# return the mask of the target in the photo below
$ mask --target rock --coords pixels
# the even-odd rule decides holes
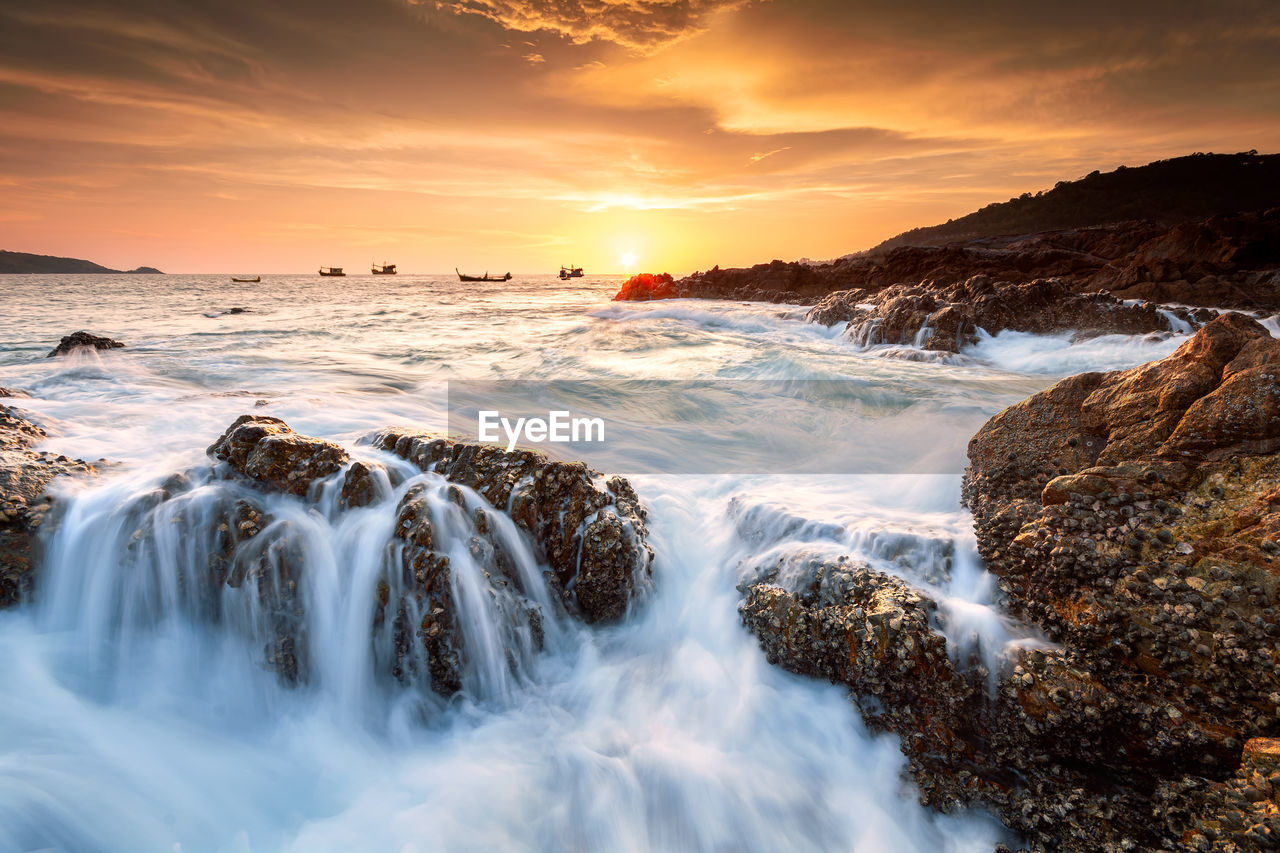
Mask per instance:
[[[746,595],[739,608],[744,623],[758,637],[769,661],[797,673],[824,678],[848,686],[859,696],[868,723],[900,733],[913,747],[926,742],[933,753],[943,749],[964,751],[960,743],[967,728],[966,709],[979,695],[957,672],[947,656],[944,640],[929,627],[936,605],[905,582],[875,570],[865,563],[817,559],[803,552],[757,571],[738,588]]]
[[[23,397],[30,396],[20,390],[7,388],[0,386],[0,397]]]
[[[1276,624],[1280,569],[1267,546],[1280,536],[1280,422],[1275,379],[1280,346],[1256,321],[1229,313],[1209,323],[1168,358],[1130,370],[1072,377],[995,416],[971,441],[963,494],[974,515],[980,552],[1017,614],[1040,625],[1062,648],[1057,661],[1096,684],[1096,698],[1055,709],[1064,724],[1063,744],[1041,745],[1051,761],[1088,761],[1092,775],[1079,792],[1084,801],[1111,808],[1106,829],[1145,847],[1169,847],[1222,806],[1216,787],[1239,763],[1242,743],[1280,732],[1280,624]],[[1235,822],[1214,827],[1205,849],[1253,849]],[[1029,781],[1044,777],[1048,764],[1022,761],[1015,769]],[[1019,688],[1022,711],[1031,717],[1040,705]],[[1048,835],[1061,830],[1053,815],[1038,807]],[[1127,797],[1124,809],[1116,809],[1116,796]],[[1087,751],[1064,749],[1084,741]]]
[[[621,618],[637,588],[647,582],[652,558],[644,522],[645,512],[627,481],[615,477],[598,486],[595,473],[579,463],[554,462],[536,453],[457,443],[428,435],[387,430],[373,436],[370,442],[452,482],[472,488],[529,534],[534,548],[551,567],[548,580],[568,611],[591,623]],[[438,486],[419,482],[398,501],[387,565],[377,583],[373,635],[388,638],[387,672],[406,683],[422,679],[437,693],[448,696],[462,688],[466,647],[451,593],[454,567],[448,544],[437,541],[441,524],[454,531],[468,522],[446,516],[468,512],[462,493],[452,484],[442,505]],[[242,500],[220,509],[218,559],[211,574],[211,601],[218,587],[251,584],[259,600],[257,610],[271,620],[263,660],[288,683],[306,682],[310,678],[309,639],[299,583],[307,569],[304,549],[293,541],[288,527],[276,524],[261,504]],[[326,478],[340,488],[339,507],[363,507],[378,499],[391,472],[372,462],[354,461],[335,443],[297,434],[278,418],[246,415],[238,418],[208,450],[231,473],[256,483],[262,490],[314,498]],[[496,532],[490,509],[476,508],[469,522],[474,530],[468,545],[508,623],[504,629],[535,647],[541,644],[543,612],[528,593],[514,557]]]
[[[81,476],[96,473],[94,466],[80,460],[34,450],[34,446],[46,437],[44,430],[13,409],[0,405],[0,608],[9,606],[30,596],[33,591],[32,563],[38,546],[37,533],[54,501],[46,492],[53,479],[62,476]]]
[[[1171,224],[1148,220],[998,237],[975,237],[937,245],[892,245],[822,263],[776,261],[740,269],[710,269],[673,282],[672,296],[813,304],[838,291],[861,289],[873,294],[895,285],[922,286],[931,290],[955,286],[981,274],[995,281],[1023,283],[1056,278],[1076,294],[1102,291],[1121,299],[1220,308],[1277,310],[1280,300],[1276,279],[1280,271],[1280,209]]]
[[[642,273],[633,276],[623,283],[618,293],[613,297],[613,301],[642,301],[671,298],[681,295],[677,291],[674,286],[674,279],[670,274],[664,273],[656,275],[647,273]]]
[[[1077,293],[1062,279],[1037,280],[1024,284],[992,281],[987,275],[977,275],[960,284],[893,285],[871,295],[860,289],[831,294],[807,314],[807,319],[825,324],[848,320],[847,336],[861,345],[888,344],[914,344],[929,350],[955,352],[978,341],[978,328],[994,334],[1007,330],[1044,334],[1074,330],[1080,337],[1107,334],[1137,334],[1172,330],[1169,319],[1149,304],[1127,305],[1104,293]]]
[[[647,582],[653,553],[647,543],[646,513],[628,481],[613,476],[602,487],[596,483],[596,474],[581,463],[557,462],[530,450],[505,451],[495,446],[455,442],[427,434],[386,429],[372,438],[373,444],[457,484],[472,487],[496,507],[507,507],[516,524],[529,533],[553,570],[554,578],[567,604],[590,623],[621,619],[635,591]]]
[[[109,338],[95,335],[85,331],[78,331],[61,339],[59,343],[46,357],[66,355],[79,348],[91,348],[95,350],[102,350],[118,348],[124,348],[124,344]]]
[[[864,316],[868,310],[862,306],[871,297],[867,290],[859,288],[837,291],[826,296],[805,314],[805,321],[829,326],[841,323],[847,323],[855,318]]]
[[[996,415],[972,439],[962,494],[974,517],[980,551],[1016,615],[1039,625],[1057,646],[1021,651],[990,694],[980,670],[954,664],[933,627],[932,603],[911,585],[844,558],[836,561],[801,554],[749,571],[740,612],[773,663],[848,686],[869,725],[896,733],[923,801],[945,811],[975,805],[989,808],[1036,850],[1079,852],[1105,850],[1273,851],[1280,836],[1280,618],[1280,416],[1274,403],[1280,342],[1242,314],[1227,314],[1209,323],[1166,359],[1130,370],[1074,376]]]
[[[208,450],[209,455],[225,461],[236,472],[273,489],[297,495],[306,495],[315,483],[332,475],[349,463],[349,456],[341,446],[325,440],[298,435],[279,418],[257,415],[241,415]],[[361,468],[350,476],[366,477],[367,469]],[[353,494],[362,492],[353,488]]]

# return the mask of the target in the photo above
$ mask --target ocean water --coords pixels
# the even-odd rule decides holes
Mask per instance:
[[[939,816],[918,805],[894,737],[867,732],[843,689],[771,667],[738,619],[736,585],[758,562],[802,555],[852,555],[918,585],[939,601],[954,659],[996,673],[1009,647],[1044,641],[1000,611],[958,497],[966,438],[998,410],[1074,371],[1125,368],[1169,353],[1185,336],[1108,337],[1073,343],[1069,336],[999,335],[945,358],[906,347],[856,348],[835,329],[803,323],[804,308],[729,302],[610,303],[619,279],[522,277],[505,284],[461,284],[448,277],[401,275],[394,279],[267,276],[261,284],[232,284],[225,276],[0,276],[0,383],[32,394],[14,401],[49,428],[48,450],[115,463],[93,482],[63,487],[64,519],[46,545],[36,601],[0,613],[0,849],[171,851],[383,850],[430,851],[989,851],[1007,832],[981,811]],[[844,380],[854,392],[807,403],[864,438],[840,445],[840,474],[749,468],[732,436],[679,430],[680,408],[647,414],[672,428],[650,433],[657,448],[700,458],[697,475],[659,467],[625,471],[647,505],[655,560],[652,584],[620,624],[591,628],[555,614],[536,559],[513,526],[502,527],[533,603],[544,608],[546,641],[540,652],[504,618],[514,603],[482,594],[483,563],[466,555],[467,520],[440,523],[442,541],[451,551],[467,653],[462,692],[450,700],[382,676],[387,637],[369,636],[374,586],[403,489],[421,483],[439,500],[440,485],[357,442],[389,424],[445,430],[449,382],[488,380],[642,380]],[[305,554],[304,593],[316,675],[303,687],[287,688],[259,662],[263,624],[247,596],[228,593],[219,623],[200,618],[187,582],[209,556],[208,517],[243,486],[209,479],[205,449],[240,413],[266,413],[399,470],[406,480],[369,508],[343,513],[328,489],[314,505],[285,495],[266,499]],[[127,349],[45,360],[60,336],[83,328],[127,342]],[[194,488],[156,510],[146,499],[169,474],[188,471]],[[144,547],[131,546],[142,523],[155,529]],[[885,418],[884,388],[896,389],[892,418]],[[908,473],[910,461],[926,457],[929,473]]]

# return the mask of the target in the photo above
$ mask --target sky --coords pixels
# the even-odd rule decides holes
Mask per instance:
[[[832,258],[869,247],[895,234],[1089,173],[1199,151],[1280,151],[1280,4],[1274,0],[1014,2],[770,0],[0,0],[0,249],[87,258],[118,269],[150,264],[170,272],[281,273],[337,264],[355,273],[385,259],[407,272],[547,272],[572,263],[596,272],[674,272],[797,258]]]

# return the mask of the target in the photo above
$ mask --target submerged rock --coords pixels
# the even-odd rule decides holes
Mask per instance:
[[[979,327],[992,335],[1007,330],[1043,334],[1072,331],[1083,337],[1110,334],[1137,334],[1174,330],[1170,319],[1150,304],[1128,305],[1105,293],[1077,293],[1062,279],[1040,279],[1024,284],[993,282],[989,276],[979,275],[957,284],[893,285],[871,295],[861,288],[829,294],[805,316],[809,321],[830,325],[847,321],[847,335],[860,344],[914,344],[928,350],[955,352],[978,341]],[[1183,321],[1191,323],[1189,314]]]
[[[54,479],[61,476],[81,476],[95,473],[95,467],[83,461],[32,449],[46,436],[44,430],[15,409],[0,406],[0,609],[30,596],[33,585],[32,565],[38,541],[36,535],[53,503],[47,489]]]
[[[94,335],[85,331],[79,331],[62,338],[57,346],[48,353],[46,357],[66,355],[79,348],[90,348],[96,350],[103,350],[125,347],[123,343],[106,337]]]

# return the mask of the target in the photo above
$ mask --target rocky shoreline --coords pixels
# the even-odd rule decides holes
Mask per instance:
[[[729,269],[713,268],[675,281],[624,287],[617,299],[698,298],[813,304],[836,292],[858,289],[871,296],[896,286],[939,292],[981,275],[992,281],[1016,284],[1051,279],[1076,294],[1106,293],[1120,300],[1139,300],[1154,303],[1273,312],[1280,308],[1280,208],[1173,224],[1142,221],[1022,235],[977,238],[940,245],[883,248],[825,263],[773,261],[748,268]]]
[[[991,810],[1035,851],[1264,851],[1280,844],[1280,341],[1247,315],[1187,313],[1176,318],[1202,327],[1169,357],[1133,369],[1073,376],[993,417],[971,440],[962,496],[973,515],[980,555],[1001,586],[1004,607],[1048,636],[1051,646],[1021,650],[1005,671],[990,673],[948,650],[938,605],[916,587],[854,559],[803,554],[742,569],[740,616],[774,665],[845,685],[869,726],[897,734],[922,800],[943,812],[974,805]],[[358,460],[337,443],[296,433],[276,417],[243,415],[208,448],[209,463],[175,475],[127,507],[137,547],[151,547],[159,521],[188,523],[178,504],[210,481],[238,484],[182,535],[209,539],[210,564],[199,572],[199,617],[218,621],[230,590],[248,590],[268,624],[260,661],[288,684],[305,684],[313,675],[302,580],[309,567],[295,529],[273,513],[272,495],[351,513],[388,498],[409,470],[440,475],[438,486],[416,485],[397,499],[388,568],[375,580],[370,633],[391,638],[382,673],[446,697],[460,691],[466,655],[441,524],[467,525],[470,551],[485,567],[485,587],[529,649],[541,648],[548,612],[518,568],[502,523],[522,530],[538,556],[556,614],[591,624],[620,620],[651,581],[646,511],[629,482],[524,450],[510,451],[397,428],[374,433],[365,442],[391,456]],[[1090,330],[1133,333],[1170,316],[1152,308],[1064,290],[1061,283],[1006,286],[978,276],[943,290],[951,301],[921,313],[917,294],[887,288],[883,300],[859,292],[826,301],[821,311],[868,312],[905,336],[928,329],[938,349],[962,345],[980,317],[1009,317],[1009,327],[1037,331],[1067,315],[1094,319]],[[57,477],[92,476],[97,466],[36,450],[46,433],[23,412],[0,406],[0,608],[39,594],[31,570],[53,500],[47,492]],[[486,504],[468,503],[460,486],[477,492]]]
[[[402,430],[383,430],[367,442],[443,479],[447,505],[441,508],[424,485],[410,488],[397,503],[393,542],[400,558],[377,582],[371,635],[389,625],[396,652],[388,663],[390,674],[407,683],[420,676],[444,697],[461,689],[461,670],[467,651],[451,596],[451,557],[437,546],[439,524],[469,525],[472,556],[488,566],[487,583],[523,621],[518,628],[539,645],[546,614],[495,526],[491,513],[503,512],[528,535],[535,552],[552,569],[545,577],[563,614],[592,624],[617,621],[649,582],[653,553],[647,542],[646,512],[627,480],[615,477],[604,479],[581,463],[559,463],[533,451],[511,451]],[[277,418],[244,414],[207,449],[211,466],[173,473],[157,490],[141,494],[122,509],[133,533],[130,549],[154,547],[160,520],[184,525],[183,536],[208,545],[209,569],[199,574],[197,618],[221,621],[226,590],[251,589],[269,624],[261,662],[288,683],[304,683],[311,675],[302,579],[310,568],[296,528],[274,516],[269,503],[254,495],[289,495],[314,505],[328,489],[336,489],[339,511],[355,510],[385,499],[406,474],[375,463],[356,461],[337,443],[298,434]],[[92,475],[94,465],[32,449],[46,432],[13,409],[0,409],[0,608],[38,595],[31,571],[42,540],[41,525],[55,500],[47,492],[55,478]],[[196,513],[192,528],[179,504],[213,477],[250,485],[249,493],[225,495]],[[459,485],[475,490],[491,504],[469,510]]]
[[[869,724],[898,734],[923,799],[945,811],[968,803],[989,806],[1036,851],[1193,850],[1264,851],[1280,846],[1280,491],[1280,341],[1242,314],[1228,314],[1209,323],[1171,356],[1131,370],[1073,376],[994,417],[971,441],[963,497],[973,512],[980,553],[999,581],[1011,611],[1042,628],[1056,647],[1025,651],[989,696],[984,676],[951,662],[931,617],[935,605],[909,586],[855,562],[820,562],[783,585],[766,569],[743,587],[742,617],[773,663],[850,686]]]

